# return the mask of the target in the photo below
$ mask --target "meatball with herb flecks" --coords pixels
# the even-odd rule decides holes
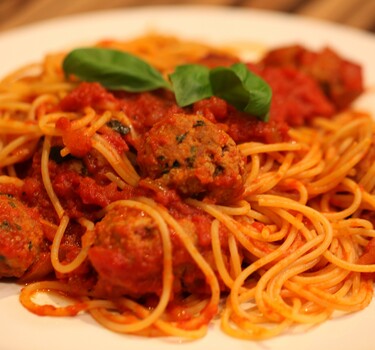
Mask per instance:
[[[18,200],[9,195],[1,194],[0,197],[0,277],[21,277],[38,258],[43,237],[43,232],[40,224],[34,212],[23,204]]]
[[[100,222],[96,224],[95,230],[96,238],[94,244],[90,249],[89,254],[89,258],[94,268],[98,272],[100,285],[103,290],[101,294],[113,294],[137,296],[143,295],[149,293],[153,293],[162,289],[162,275],[163,263],[162,265],[163,254],[159,229],[154,220],[142,211],[135,209],[122,206],[118,206],[110,210]]]
[[[152,179],[159,181],[168,187],[177,190],[182,196],[200,198],[205,198],[215,203],[226,203],[231,202],[239,198],[243,191],[243,184],[244,162],[241,154],[232,138],[224,131],[203,117],[198,115],[175,114],[159,121],[145,135],[143,142],[140,147],[137,160],[144,174]]]

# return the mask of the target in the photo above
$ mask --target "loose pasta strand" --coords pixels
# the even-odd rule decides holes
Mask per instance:
[[[74,292],[68,282],[49,281],[30,283],[21,290],[20,301],[29,310],[40,315],[73,316],[86,311],[100,324],[116,332],[145,336],[171,336],[195,339],[205,336],[212,318],[219,316],[222,330],[232,336],[244,339],[261,340],[276,336],[300,324],[315,325],[335,316],[335,311],[354,312],[363,309],[370,303],[373,293],[371,274],[375,272],[375,264],[363,264],[361,258],[375,234],[371,216],[375,208],[375,167],[373,163],[375,124],[368,114],[348,110],[330,118],[312,118],[309,125],[292,128],[288,131],[289,141],[268,144],[247,142],[236,146],[245,160],[243,199],[231,204],[213,203],[206,198],[185,198],[177,205],[194,207],[211,223],[205,244],[200,241],[201,227],[192,219],[196,231],[190,232],[180,220],[184,212],[176,214],[176,208],[167,208],[158,202],[178,201],[178,195],[160,192],[159,183],[141,179],[136,162],[137,142],[142,142],[142,136],[136,126],[142,122],[132,115],[126,115],[120,107],[114,110],[93,104],[73,111],[62,110],[60,102],[78,85],[77,80],[67,80],[61,68],[64,53],[47,55],[43,62],[23,67],[0,80],[0,184],[2,189],[12,188],[19,197],[27,196],[33,187],[28,176],[22,173],[22,168],[33,160],[31,173],[38,175],[39,161],[42,185],[46,193],[42,200],[50,203],[54,219],[40,218],[43,228],[55,234],[48,237],[52,242],[50,251],[52,268],[61,276],[75,280],[75,274],[86,262],[90,267],[89,250],[95,242],[96,222],[113,209],[122,206],[140,211],[154,221],[159,230],[163,255],[162,284],[154,307],[147,307],[139,300],[124,295],[110,300],[97,299],[91,291]],[[232,55],[225,50],[153,34],[126,42],[111,40],[102,41],[96,46],[114,48],[134,53],[150,62],[167,77],[178,65],[202,60],[211,55]],[[110,182],[111,194],[103,194],[104,202],[119,198],[128,198],[133,193],[156,193],[155,199],[140,197],[112,202],[105,207],[89,213],[92,206],[80,189],[70,188],[75,199],[83,205],[74,211],[59,189],[54,170],[62,165],[50,160],[51,147],[59,147],[64,166],[81,175],[98,165],[99,171],[89,179],[103,188]],[[174,241],[205,280],[204,293],[182,296],[175,284],[185,293],[183,277],[175,276]],[[121,154],[103,131],[107,123],[114,118],[131,130],[125,137],[136,151]],[[67,261],[61,260],[62,246],[73,224],[78,224],[85,230],[75,256]],[[92,147],[86,157],[69,162],[72,144],[65,141],[69,131],[88,139]],[[64,297],[69,305],[40,305],[35,301],[37,293],[56,293]],[[172,312],[175,306],[183,311],[181,320]],[[153,184],[146,189],[146,181]],[[81,164],[84,170],[76,171]]]

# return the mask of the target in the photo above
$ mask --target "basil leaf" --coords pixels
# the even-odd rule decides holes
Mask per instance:
[[[243,111],[258,117],[262,117],[263,121],[268,121],[269,117],[269,111],[271,104],[272,96],[272,92],[271,88],[266,81],[265,81],[260,77],[250,71],[247,66],[241,63],[236,63],[231,68],[237,75],[241,80],[244,86],[249,94],[249,99],[248,104]]]
[[[213,96],[210,80],[210,69],[204,66],[195,64],[189,64],[176,67],[175,71],[169,75],[169,77],[172,83],[175,96],[178,106],[184,107],[206,98]]]
[[[261,120],[268,121],[268,112],[270,107],[272,92],[268,84],[262,79],[250,71],[244,63],[238,63],[228,67],[218,67],[211,70],[204,66],[196,64],[191,64],[178,66],[174,72],[169,76],[171,81],[178,105],[184,107],[201,100],[212,96],[216,96],[225,100],[239,110],[257,117]]]
[[[248,104],[249,94],[244,87],[240,78],[236,75],[234,71],[229,68],[221,67],[217,67],[212,70],[210,76],[210,80],[212,87],[214,95],[223,99],[231,104],[239,110],[243,111]]]
[[[114,90],[123,90],[133,92],[151,91],[160,88],[165,88],[170,89],[170,85],[163,77],[161,73],[144,61],[133,55],[121,51],[104,48],[80,48],[72,51],[67,55],[63,62],[63,69],[66,75],[73,74],[81,80],[92,82],[99,82],[105,87]]]
[[[257,117],[264,121],[268,121],[269,117],[268,113],[271,103],[272,91],[269,85],[262,79],[253,73],[242,63],[237,63],[228,68],[224,67],[218,67],[211,70],[210,75],[210,81],[214,95],[225,100],[239,110]]]

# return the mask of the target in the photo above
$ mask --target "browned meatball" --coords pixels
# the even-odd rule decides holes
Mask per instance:
[[[149,132],[145,134],[144,140],[139,150],[137,160],[143,172],[152,179],[157,179],[170,188],[176,189],[182,196],[201,197],[206,197],[213,202],[220,203],[230,202],[238,198],[243,192],[244,161],[235,143],[228,134],[202,116],[195,115],[175,114],[161,120],[153,126]]]
[[[267,66],[294,67],[312,77],[320,86],[322,90],[338,109],[341,110],[349,107],[354,100],[363,93],[364,88],[363,83],[362,70],[361,66],[354,62],[349,61],[339,56],[336,52],[329,48],[325,48],[315,52],[298,45],[278,48],[272,50],[263,58],[262,62]]]
[[[98,280],[93,293],[98,297],[117,297],[125,295],[137,298],[152,294],[160,295],[162,289],[163,259],[164,253],[159,228],[153,219],[141,211],[123,206],[117,206],[109,211],[95,227],[95,241],[89,252],[89,260],[98,274]],[[186,292],[204,294],[210,291],[204,275],[176,234],[172,230],[170,237],[172,246],[173,288],[174,293]],[[197,209],[185,207],[183,218],[178,212],[175,218],[179,222],[203,256],[215,272],[217,270],[213,258],[209,231],[212,219],[203,213],[199,215]],[[225,285],[221,284],[222,290],[225,290]],[[223,249],[227,249],[224,242]]]
[[[43,237],[43,231],[36,215],[33,211],[24,205],[18,200],[10,196],[2,194],[0,197],[0,277],[21,277],[26,271],[38,258]]]
[[[141,211],[123,206],[119,206],[109,211],[102,220],[101,222],[97,223],[95,228],[96,238],[95,242],[89,253],[89,258],[92,264],[99,275],[100,286],[105,289],[103,293],[108,295],[123,294],[135,297],[160,291],[162,287],[162,277],[163,262],[162,264],[163,255],[160,234],[159,230],[153,219]]]

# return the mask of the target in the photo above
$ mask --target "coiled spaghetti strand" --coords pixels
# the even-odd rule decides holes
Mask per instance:
[[[185,248],[206,277],[206,280],[210,287],[211,291],[211,299],[199,317],[196,317],[195,319],[184,322],[184,328],[189,329],[194,329],[202,326],[206,324],[207,319],[211,319],[213,315],[217,312],[220,296],[220,290],[217,278],[209,265],[199,252],[189,237],[178,223],[167,211],[167,210],[148,199],[142,197],[141,201],[147,203],[153,207],[157,207],[161,215],[169,226],[170,225],[178,235],[178,236],[183,243]]]
[[[132,200],[120,200],[111,203],[105,210],[107,211],[116,206],[124,206],[137,209],[145,212],[154,219],[159,228],[163,249],[163,289],[158,304],[152,312],[148,314],[145,318],[130,324],[114,322],[108,319],[103,320],[102,318],[96,317],[98,321],[108,328],[117,332],[126,333],[133,333],[149,327],[159,319],[164,312],[169,301],[172,289],[172,282],[173,278],[172,271],[172,249],[168,227],[166,222],[160,212],[151,206],[144,202],[140,202]]]

